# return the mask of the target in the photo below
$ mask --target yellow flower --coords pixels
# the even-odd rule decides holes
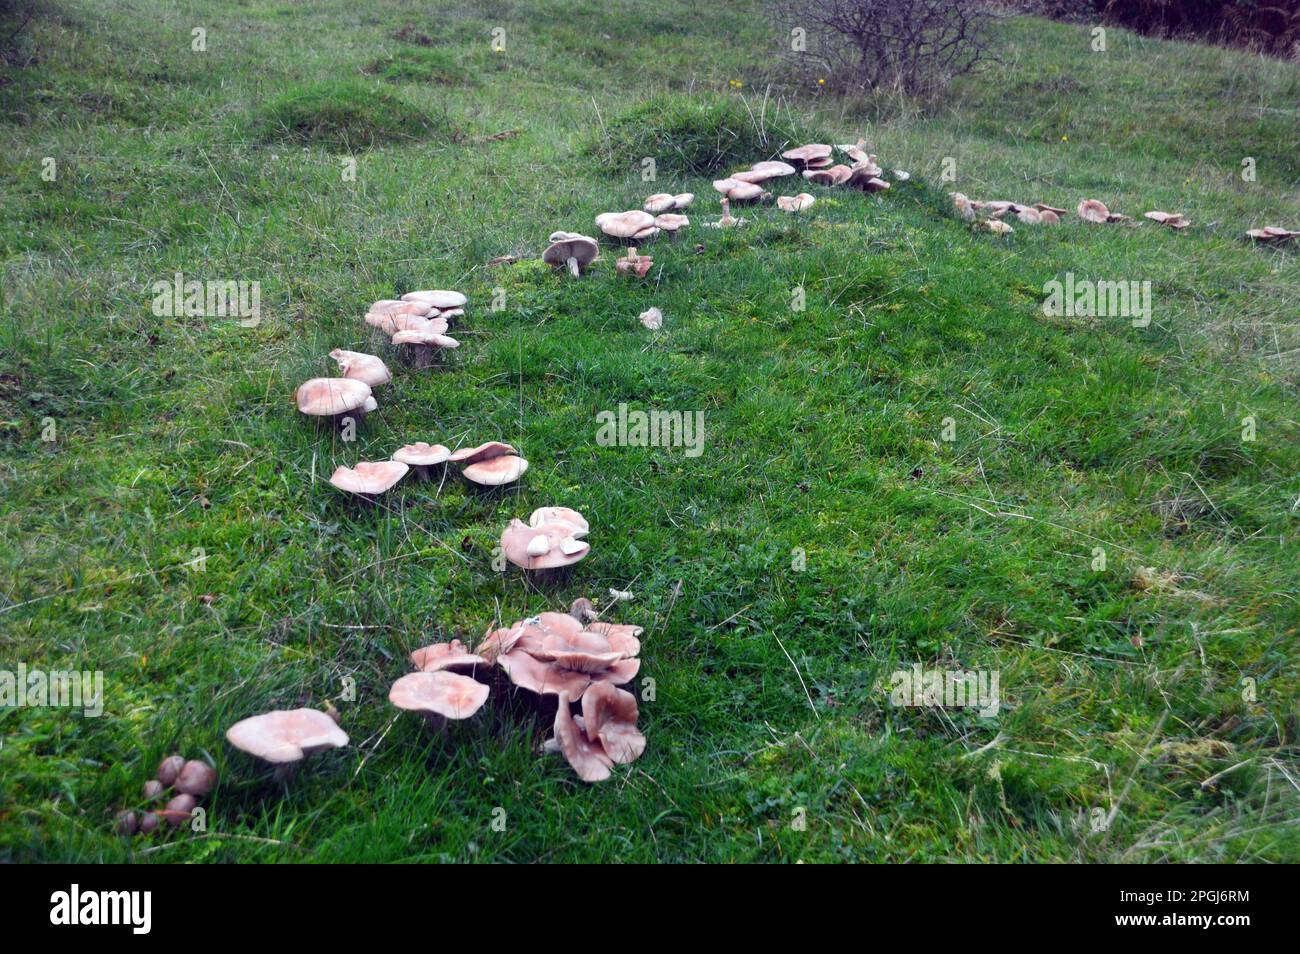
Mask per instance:
[[[817,82],[818,82],[818,85],[822,85],[824,86],[826,82],[824,78],[819,78]]]
[[[1067,142],[1070,140],[1069,139],[1068,135],[1062,135],[1061,137],[1061,141],[1063,142]]]

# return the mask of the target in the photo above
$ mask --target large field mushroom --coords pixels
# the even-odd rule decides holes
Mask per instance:
[[[306,756],[331,748],[346,747],[349,741],[347,734],[325,713],[311,708],[301,708],[292,710],[276,710],[244,719],[229,728],[226,733],[226,739],[233,747],[277,767],[276,778],[282,780],[287,777]]]
[[[1300,231],[1292,230],[1275,226],[1266,226],[1258,229],[1251,229],[1246,232],[1247,237],[1257,242],[1266,243],[1284,243],[1300,236]]]
[[[596,217],[595,223],[604,234],[623,242],[643,241],[657,234],[658,230],[654,224],[654,216],[642,210],[631,210],[621,213],[602,213]]]
[[[392,454],[392,460],[406,464],[414,470],[419,481],[431,478],[433,468],[447,462],[451,455],[450,449],[441,444],[429,444],[424,441],[405,445]]]
[[[388,368],[381,359],[373,355],[336,348],[329,353],[330,357],[336,361],[343,377],[361,381],[372,388],[381,386],[391,381],[391,375]]]
[[[423,713],[433,726],[442,728],[448,720],[462,720],[474,715],[486,701],[490,692],[489,687],[467,676],[444,670],[409,673],[399,678],[390,688],[389,699],[396,708]]]
[[[294,391],[294,398],[300,413],[336,424],[341,423],[348,417],[358,420],[367,413],[377,408],[370,386],[364,382],[353,378],[313,378],[305,382]]]
[[[1192,223],[1185,218],[1183,214],[1179,213],[1172,213],[1161,211],[1149,211],[1144,213],[1144,217],[1173,229],[1180,230],[1190,227]]]
[[[415,367],[422,370],[434,367],[443,351],[458,348],[460,344],[458,340],[447,335],[443,331],[429,329],[409,329],[396,332],[391,339],[393,345],[405,349]]]
[[[500,540],[503,553],[510,562],[528,571],[551,570],[570,566],[584,558],[590,550],[590,545],[580,538],[588,534],[588,524],[581,515],[566,508],[540,508],[531,513],[528,524],[514,518],[503,532]]]
[[[448,457],[449,462],[462,464],[462,477],[478,486],[490,488],[504,485],[519,479],[529,466],[529,462],[517,453],[515,448],[503,442],[489,441],[476,447],[459,449]]]
[[[820,167],[824,163],[828,165],[832,152],[832,147],[826,144],[814,143],[791,149],[780,154],[782,158],[792,163],[798,168]]]
[[[732,201],[743,202],[749,202],[758,201],[770,196],[759,184],[741,181],[733,178],[726,178],[713,181],[713,187],[726,198]]]
[[[778,208],[784,211],[794,213],[801,212],[811,207],[815,202],[815,197],[807,193],[801,193],[795,196],[779,196],[776,201]]]
[[[399,461],[391,460],[374,462],[360,461],[353,468],[339,465],[328,482],[338,489],[357,496],[372,502],[395,485],[405,476],[409,469],[408,465]]]
[[[550,244],[543,254],[543,262],[551,266],[567,268],[574,277],[578,277],[585,268],[599,257],[599,246],[595,239],[576,233],[557,231],[550,235]]]
[[[401,301],[423,303],[428,307],[437,309],[440,311],[448,309],[462,309],[468,303],[465,295],[459,292],[446,290],[423,290],[407,293],[401,296]]]

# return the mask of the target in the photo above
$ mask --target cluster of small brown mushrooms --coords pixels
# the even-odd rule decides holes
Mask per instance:
[[[638,673],[641,627],[603,622],[589,600],[579,599],[567,614],[547,612],[489,632],[472,651],[458,639],[424,647],[409,654],[416,671],[396,680],[388,696],[394,707],[423,714],[435,727],[471,717],[484,706],[494,685],[511,685],[545,715],[554,707],[553,735],[543,751],[561,752],[580,778],[591,783],[610,777],[612,765],[633,762],[645,749],[634,695],[619,688]],[[722,217],[708,227],[727,228],[746,223],[731,214],[731,203],[758,203],[773,198],[766,186],[798,172],[809,184],[881,192],[892,186],[862,139],[851,145],[808,144],[782,152],[782,161],[761,161],[712,183],[721,196]],[[454,452],[442,444],[412,443],[401,448],[388,460],[337,468],[330,482],[341,490],[373,501],[414,470],[419,479],[429,479],[437,467],[458,462],[467,481],[492,488],[517,481],[530,465],[511,445],[491,441]],[[431,289],[373,303],[364,318],[417,368],[435,367],[442,350],[459,346],[447,333],[451,319],[464,314],[464,294]],[[226,733],[231,746],[273,765],[281,778],[309,754],[349,744],[331,712],[298,709],[268,712],[239,722]],[[531,573],[555,573],[571,566],[589,554],[587,519],[567,507],[542,507],[526,522],[514,518],[500,536],[502,553],[513,564]],[[301,413],[337,423],[377,409],[372,390],[392,380],[386,364],[376,355],[337,349],[329,354],[339,365],[339,377],[309,379],[294,392]],[[601,234],[627,248],[615,264],[618,274],[644,277],[654,264],[638,247],[662,235],[674,236],[691,223],[684,213],[695,195],[660,193],[647,197],[641,210],[603,213],[594,221]],[[160,812],[119,816],[123,832],[152,831],[160,818],[179,826],[216,781],[216,772],[205,763],[169,757],[144,792],[153,801],[173,784],[178,794]],[[1055,224],[1068,210],[1044,204],[973,200],[957,191],[949,194],[959,217],[993,233],[1012,233],[1007,216],[1022,224]],[[599,241],[577,232],[553,231],[541,260],[578,278],[600,256]],[[1094,199],[1083,199],[1075,210],[1080,219],[1097,224],[1133,222]],[[1300,232],[1271,226],[1245,233],[1254,241],[1280,244],[1300,236]],[[813,194],[777,195],[776,206],[787,213],[802,213],[817,202]],[[1183,214],[1149,210],[1144,217],[1178,231],[1192,225]],[[646,328],[660,329],[664,317],[657,307],[639,315]],[[893,169],[894,181],[907,181],[908,172]],[[835,162],[837,150],[848,162]]]
[[[974,201],[961,192],[951,192],[949,195],[959,216],[979,228],[997,234],[1011,234],[1015,229],[1004,220],[1010,215],[1024,225],[1057,224],[1069,211],[1054,207],[1041,202],[1029,205],[1003,200]],[[1078,204],[1075,211],[1080,220],[1094,224],[1136,223],[1130,216],[1112,211],[1100,200],[1084,198]],[[1283,242],[1299,236],[1300,232],[1271,226],[1265,228],[1248,230],[1245,236],[1255,241],[1269,243]],[[1154,210],[1143,213],[1145,218],[1172,229],[1181,230],[1191,227],[1192,223],[1181,213]]]
[[[124,811],[118,815],[118,832],[124,835],[150,834],[159,828],[161,822],[172,828],[179,828],[190,820],[201,799],[208,795],[216,785],[217,771],[206,762],[197,759],[189,760],[176,754],[167,757],[160,764],[153,778],[143,785],[144,803],[152,806],[171,793],[163,808],[151,808],[139,814],[131,810]]]

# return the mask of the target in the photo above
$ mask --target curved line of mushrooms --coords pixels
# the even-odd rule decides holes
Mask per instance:
[[[445,730],[449,722],[468,719],[482,709],[493,690],[512,686],[514,693],[527,699],[538,713],[547,714],[554,704],[553,735],[543,746],[543,752],[561,752],[581,780],[592,783],[610,778],[613,765],[631,763],[645,751],[646,739],[637,726],[638,709],[634,694],[618,687],[631,681],[640,670],[640,626],[601,621],[589,599],[575,600],[569,613],[546,612],[488,632],[472,651],[458,639],[419,648],[408,656],[417,671],[399,677],[390,687],[389,700],[396,708],[421,714],[432,729]],[[329,713],[307,708],[273,711],[239,721],[225,733],[231,746],[276,767],[276,779],[282,779],[310,754],[349,745],[349,739]]]
[[[1069,211],[1039,202],[1030,205],[1004,200],[974,200],[959,192],[950,192],[949,196],[959,216],[976,227],[997,234],[1011,234],[1015,229],[1003,219],[1013,215],[1019,223],[1028,225],[1057,224]],[[1093,224],[1129,224],[1134,227],[1139,224],[1130,216],[1112,211],[1100,200],[1086,198],[1080,200],[1075,211],[1080,220]],[[1283,243],[1300,236],[1300,232],[1273,226],[1268,226],[1261,229],[1250,229],[1244,235],[1253,241],[1263,243]],[[1192,223],[1183,213],[1152,210],[1144,213],[1143,217],[1166,227],[1179,231],[1191,227]]]

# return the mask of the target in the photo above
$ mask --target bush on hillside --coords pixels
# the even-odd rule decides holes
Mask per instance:
[[[644,157],[653,158],[658,173],[705,176],[772,157],[784,149],[815,139],[787,109],[775,101],[748,104],[739,94],[713,95],[659,94],[618,114],[604,127],[603,134],[589,142],[584,151],[610,169],[639,170]]]

